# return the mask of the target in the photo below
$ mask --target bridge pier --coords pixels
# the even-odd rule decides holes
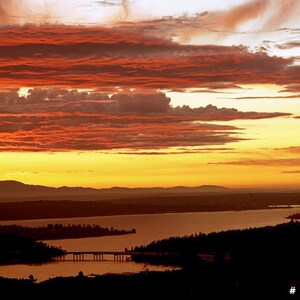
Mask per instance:
[[[64,255],[59,256],[55,257],[55,260],[58,261],[65,261],[66,260],[66,256]]]
[[[93,260],[96,261],[104,261],[104,255],[100,253],[94,253],[93,256]]]
[[[114,254],[114,261],[123,262],[124,260],[124,255],[122,254]]]
[[[62,256],[55,258],[59,261],[63,261],[70,258],[71,254],[73,257],[73,261],[78,261],[93,260],[94,262],[103,261],[104,261],[104,256],[107,260],[111,260],[113,257],[113,261],[118,262],[125,262],[132,261],[135,256],[142,256],[140,257],[149,256],[161,257],[174,256],[178,256],[179,254],[178,253],[168,252],[142,252],[136,251],[138,252],[130,251],[81,251],[79,252],[67,252]]]
[[[84,261],[84,254],[82,253],[74,253],[73,256],[73,261]]]

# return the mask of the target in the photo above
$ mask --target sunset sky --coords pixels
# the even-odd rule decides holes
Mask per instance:
[[[17,180],[25,183],[55,186],[82,186],[101,187],[124,186],[131,187],[221,185],[229,187],[300,187],[300,0],[109,0],[0,0],[0,180]]]

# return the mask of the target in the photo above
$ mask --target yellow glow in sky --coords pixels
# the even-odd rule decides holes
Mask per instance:
[[[226,145],[234,150],[209,151],[197,154],[141,155],[131,155],[97,152],[71,152],[50,154],[46,153],[0,153],[0,159],[1,163],[0,180],[18,180],[26,183],[56,186],[83,186],[104,187],[119,186],[138,187],[171,186],[181,185],[194,186],[208,184],[224,185],[230,187],[253,187],[260,186],[295,187],[300,184],[300,175],[283,173],[283,171],[300,169],[300,165],[277,165],[230,165],[216,164],[220,162],[228,162],[256,160],[270,161],[293,158],[296,154],[272,149],[288,147],[294,145],[294,141],[300,140],[300,131],[295,130],[299,125],[300,120],[286,119],[267,120],[231,122],[238,126],[244,127],[247,131],[244,137],[250,139],[245,141]]]

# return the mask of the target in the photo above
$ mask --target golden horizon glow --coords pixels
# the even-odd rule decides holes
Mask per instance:
[[[118,186],[135,187],[220,185],[230,187],[300,187],[300,103],[299,24],[300,2],[291,0],[263,1],[235,0],[221,2],[217,0],[205,1],[186,0],[185,2],[169,0],[102,1],[86,0],[12,0],[0,2],[1,75],[0,82],[0,180],[17,180],[25,183],[52,186],[79,186],[100,188]]]

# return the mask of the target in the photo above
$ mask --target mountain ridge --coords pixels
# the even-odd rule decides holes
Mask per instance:
[[[193,187],[180,186],[170,187],[149,187],[151,188],[143,187],[139,188],[117,187],[105,188],[77,187],[67,187],[69,186],[54,187],[39,185],[26,184],[15,180],[7,180],[5,181],[0,181],[0,198],[2,201],[9,200],[13,198],[24,198],[26,201],[29,198],[34,198],[49,199],[46,197],[56,197],[75,196],[73,197],[84,196],[88,197],[91,196],[97,197],[98,195],[99,200],[117,198],[125,198],[137,196],[151,196],[179,194],[191,194],[214,193],[227,192],[232,190],[230,188],[214,185],[205,185]]]
[[[192,187],[185,186],[163,187],[139,187],[135,188],[114,186],[110,188],[103,188],[81,187],[76,186],[72,187],[68,186],[54,187],[39,185],[26,184],[19,181],[11,180],[7,180],[5,181],[0,181],[0,202],[16,202],[25,201],[48,200],[62,200],[85,201],[103,201],[117,199],[144,198],[177,197],[220,194],[243,194],[247,193],[251,194],[260,193],[289,193],[300,192],[300,188],[288,189],[290,188],[240,188],[234,189],[216,185],[203,185]]]

